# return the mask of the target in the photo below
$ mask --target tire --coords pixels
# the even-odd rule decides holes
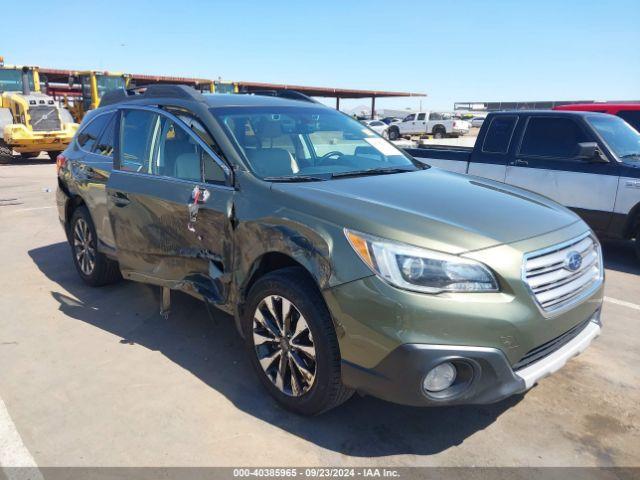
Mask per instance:
[[[71,219],[70,226],[69,240],[74,264],[82,280],[89,286],[96,287],[113,283],[121,279],[119,268],[118,264],[101,253],[97,251],[97,236],[93,222],[86,207],[81,206],[74,211]]]
[[[640,226],[639,226],[636,232],[635,239],[634,243],[636,256],[639,261],[640,261]]]
[[[441,139],[446,138],[446,131],[445,131],[440,128],[439,128],[435,130],[433,135],[434,139]]]
[[[0,141],[0,158],[13,158],[13,152],[12,148],[7,145],[1,138]]]
[[[20,154],[20,158],[23,160],[28,160],[36,158],[40,155],[40,152],[31,152],[29,153],[22,153]]]
[[[400,137],[398,129],[393,127],[388,129],[388,136],[389,140],[396,140]]]
[[[242,318],[242,324],[247,350],[252,364],[261,382],[274,399],[287,409],[303,415],[316,415],[332,409],[350,398],[354,391],[342,385],[339,347],[331,316],[315,284],[301,268],[293,267],[272,272],[259,279],[250,290]]]

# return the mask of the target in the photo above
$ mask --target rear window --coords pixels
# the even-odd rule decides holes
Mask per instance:
[[[96,145],[95,149],[95,153],[106,156],[111,157],[113,156],[114,147],[115,131],[116,116],[112,115],[110,120],[103,132],[99,140]]]
[[[531,117],[527,125],[520,150],[521,155],[561,158],[573,158],[577,153],[578,143],[589,141],[583,129],[572,118],[552,117]]]
[[[127,110],[122,113],[120,129],[120,170],[148,173],[153,173],[151,162],[152,140],[157,123],[158,115],[149,111],[139,110]]]
[[[77,139],[78,144],[85,150],[90,152],[93,148],[108,121],[113,117],[113,114],[105,114],[99,115],[92,119],[79,133]]]
[[[640,110],[622,110],[618,112],[618,116],[620,117],[628,123],[635,129],[640,133]]]
[[[496,116],[491,120],[484,141],[482,149],[483,152],[490,153],[504,154],[508,152],[511,140],[517,120],[517,116]]]

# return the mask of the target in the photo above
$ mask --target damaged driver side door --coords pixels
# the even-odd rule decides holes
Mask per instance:
[[[208,145],[179,118],[169,113],[150,107],[128,107],[121,110],[119,119],[117,153],[113,171],[107,184],[108,208],[122,273],[125,278],[182,290],[217,304],[223,303],[227,296],[228,274],[232,259],[231,236],[227,212],[231,212],[234,190],[229,184],[229,169],[216,155]]]

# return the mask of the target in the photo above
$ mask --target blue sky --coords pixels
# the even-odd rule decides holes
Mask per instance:
[[[426,92],[429,96],[422,101],[425,108],[452,109],[454,101],[586,99],[640,99],[640,0],[545,0],[367,1],[331,0],[307,1],[125,1],[32,0],[28,2],[11,2],[3,7],[4,22],[0,51],[6,62],[62,68],[116,70],[133,73],[147,73],[310,85]],[[382,107],[418,107],[417,100],[391,99],[377,102]],[[346,109],[364,102],[342,102]]]

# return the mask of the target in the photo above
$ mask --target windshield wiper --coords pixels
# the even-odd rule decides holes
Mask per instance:
[[[376,175],[391,174],[398,173],[416,171],[411,169],[394,167],[389,167],[387,168],[376,168],[343,172],[338,172],[332,173],[331,177],[334,178],[346,177],[355,176]]]
[[[630,153],[632,154],[626,154],[619,157],[622,159],[636,157],[640,157],[640,153]]]
[[[323,181],[327,179],[323,178],[314,176],[302,175],[294,175],[292,176],[270,176],[262,178],[266,181],[273,182],[302,182]]]

